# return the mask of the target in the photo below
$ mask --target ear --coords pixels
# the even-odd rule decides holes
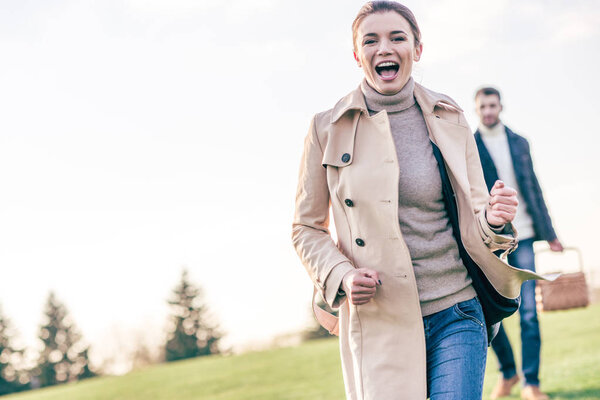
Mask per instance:
[[[362,68],[362,66],[359,58],[356,53],[356,51],[353,51],[353,55],[355,60],[356,61],[359,68]]]
[[[423,49],[423,47],[422,43],[419,43],[419,45],[415,47],[413,56],[413,60],[416,62],[418,62],[420,60]]]

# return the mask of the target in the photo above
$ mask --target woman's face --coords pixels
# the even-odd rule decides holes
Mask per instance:
[[[422,50],[421,43],[415,48],[413,35],[410,25],[406,19],[395,11],[376,13],[366,16],[358,26],[357,31],[354,56],[358,64],[363,70],[368,84],[381,94],[390,95],[398,93],[404,86],[411,76],[413,62],[419,61]]]

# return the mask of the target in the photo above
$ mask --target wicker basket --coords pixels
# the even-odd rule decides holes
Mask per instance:
[[[554,281],[544,281],[540,280],[536,281],[536,304],[539,312],[547,311],[564,310],[575,308],[585,307],[589,305],[589,298],[588,287],[583,269],[583,263],[581,253],[578,248],[569,247],[564,250],[577,252],[579,261],[579,271],[571,273],[564,273]],[[548,249],[544,249],[537,253],[550,251]]]

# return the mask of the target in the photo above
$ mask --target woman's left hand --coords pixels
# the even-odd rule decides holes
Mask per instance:
[[[503,181],[497,180],[492,188],[490,192],[490,199],[486,209],[486,219],[490,225],[498,227],[511,222],[514,220],[517,210],[518,203],[516,190],[505,185]]]

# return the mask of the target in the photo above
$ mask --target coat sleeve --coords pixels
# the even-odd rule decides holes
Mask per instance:
[[[474,136],[469,134],[467,138],[466,154],[468,178],[471,192],[471,198],[477,222],[478,230],[483,241],[491,251],[502,250],[508,250],[509,252],[515,249],[517,245],[517,232],[512,223],[506,224],[503,230],[499,233],[492,228],[487,221],[486,214],[486,207],[489,201],[490,197],[485,181],[477,146]],[[466,120],[463,121],[466,125]],[[464,116],[461,116],[464,120]]]
[[[535,205],[541,214],[542,218],[541,222],[543,226],[542,234],[544,240],[551,241],[557,238],[542,192],[541,188],[535,173],[531,156],[530,147],[528,141],[523,137],[523,143],[527,156],[527,167],[530,171],[531,181],[531,189],[533,193],[533,197],[535,200]]]
[[[339,250],[331,237],[328,229],[330,201],[326,168],[322,165],[323,151],[317,135],[315,118],[313,118],[308,134],[305,139],[303,156],[301,160],[295,207],[295,213],[292,228],[292,242],[313,283],[317,288],[328,305],[333,308],[338,308],[345,296],[338,293],[343,276],[354,268],[349,259]]]

